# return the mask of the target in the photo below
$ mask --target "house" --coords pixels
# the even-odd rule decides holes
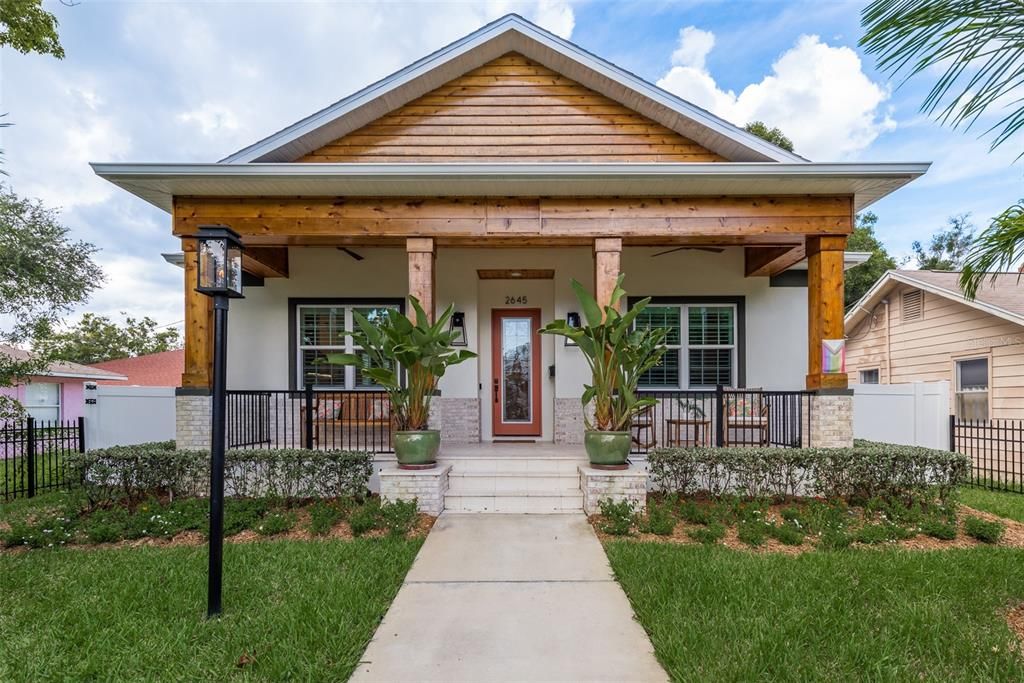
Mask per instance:
[[[966,300],[959,285],[959,273],[918,270],[893,270],[886,273],[845,316],[847,370],[853,383],[886,384],[948,380],[951,388],[950,406],[960,419],[1024,418],[1024,289],[1018,272],[997,274],[994,282],[984,281],[973,301]]]
[[[184,368],[184,349],[175,349],[167,351],[126,358],[118,359],[92,364],[88,367],[96,368],[123,375],[126,379],[122,383],[105,380],[98,381],[97,384],[117,384],[129,386],[179,387]]]
[[[25,407],[29,415],[38,420],[61,421],[76,420],[84,414],[84,383],[97,381],[122,382],[127,378],[116,372],[63,361],[56,361],[49,364],[44,372],[31,376],[27,380],[12,387],[0,387],[0,395],[15,398]],[[29,352],[7,345],[0,345],[0,353],[20,362],[32,359]]]
[[[363,435],[362,447],[387,446],[383,400],[356,368],[328,364],[325,353],[351,348],[352,312],[402,307],[411,293],[433,314],[454,303],[465,343],[480,358],[449,370],[432,407],[446,445],[515,440],[579,444],[583,437],[579,397],[588,374],[579,350],[535,331],[551,319],[579,317],[569,279],[591,284],[605,303],[620,272],[631,297],[654,296],[644,324],[668,326],[670,353],[644,380],[644,389],[672,398],[725,386],[787,393],[803,401],[784,421],[801,434],[791,444],[838,445],[852,441],[847,377],[823,350],[823,342],[843,339],[843,268],[856,260],[843,253],[855,214],[926,172],[926,163],[818,163],[785,151],[512,14],[215,163],[95,163],[95,173],[170,214],[172,234],[181,239],[185,271],[185,367],[178,398],[178,444],[209,446],[211,302],[196,291],[195,233],[201,225],[227,224],[245,243],[246,298],[231,302],[228,358],[229,418],[248,404],[235,445],[278,442],[287,437],[319,445],[332,441],[334,427]],[[316,420],[330,422],[325,432],[294,408],[309,388],[316,390]]]

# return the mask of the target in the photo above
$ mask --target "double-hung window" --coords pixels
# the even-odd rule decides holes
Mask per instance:
[[[28,413],[37,420],[44,421],[55,421],[61,419],[61,384],[46,382],[30,382],[25,387],[25,406]]]
[[[989,418],[989,371],[987,358],[956,360],[956,387],[955,391],[956,403],[955,407],[957,416],[962,419],[985,420]]]
[[[401,314],[398,304],[374,304],[353,305],[339,304],[300,304],[296,306],[296,389],[304,389],[308,384],[318,388],[344,390],[376,388],[376,384],[363,371],[370,366],[370,359],[355,342],[351,333],[358,328],[352,312],[357,312],[372,323],[381,321],[388,314]],[[351,353],[363,357],[362,365],[345,366],[330,362],[329,355],[338,353]]]
[[[713,388],[720,384],[727,387],[735,387],[737,382],[737,306],[733,304],[709,304],[702,303],[672,304],[652,303],[636,318],[636,326],[642,328],[663,328],[667,330],[666,344],[667,350],[660,363],[642,376],[639,383],[641,389],[658,390]]]

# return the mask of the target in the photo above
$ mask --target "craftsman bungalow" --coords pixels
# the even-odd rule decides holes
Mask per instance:
[[[637,443],[708,442],[717,430],[703,400],[685,403],[685,392],[745,387],[752,393],[786,392],[803,397],[803,413],[785,418],[786,442],[759,423],[765,407],[748,414],[755,442],[797,445],[850,442],[850,400],[840,355],[823,353],[823,342],[843,339],[844,251],[855,213],[926,172],[927,163],[816,163],[785,151],[511,14],[217,163],[95,163],[98,175],[170,213],[185,256],[185,370],[178,399],[180,444],[208,446],[211,332],[209,300],[195,291],[195,233],[202,224],[227,224],[245,241],[246,298],[232,302],[228,364],[236,444],[296,441],[327,446],[339,438],[380,450],[388,444],[386,408],[353,399],[321,400],[323,395],[376,394],[357,368],[329,365],[324,352],[351,347],[352,312],[401,306],[412,293],[436,313],[453,302],[466,345],[480,358],[454,368],[443,380],[433,411],[446,445],[516,439],[578,444],[582,433],[579,399],[587,368],[577,349],[535,331],[553,318],[574,318],[578,308],[569,279],[592,284],[605,301],[619,272],[631,297],[655,297],[645,323],[670,327],[669,355],[644,381],[645,390],[661,392],[686,408],[675,424],[637,430]],[[304,408],[281,419],[283,405]],[[311,404],[302,400],[306,389],[315,389]]]

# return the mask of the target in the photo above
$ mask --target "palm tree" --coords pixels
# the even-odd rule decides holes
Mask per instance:
[[[984,133],[994,135],[991,148],[999,146],[1024,128],[1024,0],[874,0],[863,10],[861,18],[865,33],[860,42],[867,52],[876,56],[879,69],[891,74],[904,73],[906,79],[934,67],[945,70],[922,104],[922,111],[955,128],[970,129],[986,111],[994,107],[1005,110],[1005,114]],[[1010,268],[1024,252],[1024,204],[1023,200],[999,216],[975,241],[964,263],[960,281],[966,296],[973,298],[986,273]]]

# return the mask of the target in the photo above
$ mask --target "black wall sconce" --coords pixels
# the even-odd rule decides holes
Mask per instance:
[[[453,339],[450,345],[463,347],[468,346],[468,337],[465,325],[465,312],[456,311],[452,313],[449,325],[449,332],[458,334]]]
[[[581,318],[579,312],[569,311],[566,316],[566,321],[569,328],[579,329],[581,326]],[[579,345],[568,337],[565,337],[564,345],[567,347],[575,347]]]

